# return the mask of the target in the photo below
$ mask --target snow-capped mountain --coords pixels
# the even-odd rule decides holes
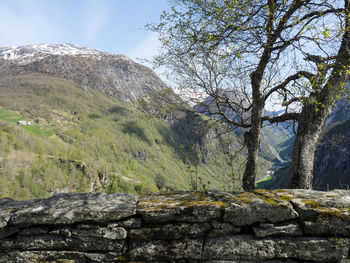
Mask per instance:
[[[146,96],[149,91],[166,88],[166,86],[158,76],[150,69],[133,61],[126,56],[118,54],[97,51],[97,50],[72,44],[43,44],[14,47],[0,47],[0,75],[17,74],[31,72],[50,75],[75,81],[83,86],[85,86],[100,90],[109,95],[117,97],[122,100],[128,102],[135,102],[141,97]]]
[[[74,56],[72,55],[91,56],[99,56],[101,52],[97,51],[97,50],[72,44],[42,44],[38,45],[25,46],[13,47],[0,47],[0,58],[7,60],[15,60],[21,62],[31,62],[31,61],[45,58],[46,56],[55,55],[67,55]]]

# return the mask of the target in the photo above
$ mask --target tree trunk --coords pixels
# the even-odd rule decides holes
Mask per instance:
[[[258,160],[258,156],[260,140],[260,132],[261,128],[260,124],[255,127],[251,127],[250,131],[245,133],[244,136],[245,142],[247,146],[248,152],[247,161],[245,169],[243,176],[243,189],[246,191],[250,191],[254,190],[255,186],[255,179],[257,170]]]
[[[261,70],[258,75],[255,71],[251,76],[252,80],[253,100],[253,106],[251,114],[251,127],[249,131],[244,134],[244,138],[247,148],[248,152],[247,161],[245,169],[243,176],[243,189],[246,191],[251,191],[255,189],[255,181],[257,169],[258,161],[258,156],[260,143],[261,131],[261,118],[262,110],[264,107],[264,102],[260,85],[263,70]]]
[[[331,104],[322,109],[317,111],[314,104],[309,104],[304,106],[299,119],[297,134],[294,143],[292,156],[291,175],[290,187],[300,189],[312,189],[313,170],[314,162],[314,154],[323,128],[327,120],[332,108]]]

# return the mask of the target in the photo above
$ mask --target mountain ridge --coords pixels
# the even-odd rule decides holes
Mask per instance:
[[[12,60],[19,61],[24,64],[27,63],[44,58],[45,56],[56,55],[68,55],[72,56],[76,55],[95,56],[101,56],[102,54],[118,56],[123,57],[127,60],[131,60],[130,58],[124,55],[98,51],[98,50],[70,43],[64,44],[41,44],[35,45],[13,46],[0,46],[0,58],[7,60]]]
[[[41,45],[31,45],[16,47],[4,48],[0,49],[0,75],[17,75],[26,72],[42,73],[75,81],[80,84],[103,92],[108,95],[116,97],[122,101],[135,103],[141,98],[146,97],[150,90],[161,90],[168,87],[152,70],[145,66],[135,62],[126,56],[112,53],[102,52],[92,49],[71,44],[43,44]]]

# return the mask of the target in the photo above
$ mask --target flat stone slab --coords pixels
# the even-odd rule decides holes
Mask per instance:
[[[136,204],[138,199],[136,195],[128,194],[114,194],[110,195],[104,194],[61,194],[45,199],[39,199],[19,202],[13,201],[0,203],[0,226],[3,227],[7,225],[25,227],[23,226],[46,225],[72,224],[82,222],[107,223],[122,219],[136,214]]]
[[[159,260],[160,262],[178,260],[182,259],[191,260],[188,262],[193,262],[197,259],[201,259],[202,250],[203,244],[203,239],[197,239],[193,240],[189,239],[190,240],[178,240],[172,241],[158,240],[147,242],[138,243],[134,243],[128,252],[127,255],[130,260],[145,260],[153,262],[157,262]]]
[[[208,222],[221,217],[221,213],[226,205],[226,204],[203,192],[176,192],[172,193],[156,194],[141,196],[137,208],[137,213],[141,214],[145,222],[149,223],[166,222],[189,222],[193,223],[200,222]]]
[[[225,222],[229,222],[236,226],[244,226],[259,222],[277,222],[295,219],[298,215],[290,202],[270,192],[260,191],[255,192],[238,192],[234,193],[220,192],[187,192],[158,194],[154,194],[141,197],[137,207],[137,211],[147,223],[164,222],[207,222],[218,219],[223,217]]]
[[[302,220],[312,219],[316,217],[325,217],[329,218],[332,217],[341,218],[347,221],[350,221],[350,191],[341,190],[337,190],[328,192],[316,191],[311,191],[305,190],[298,189],[294,190],[286,190],[283,196],[288,196],[291,198],[290,201],[296,209],[299,215]]]
[[[296,190],[285,190],[284,193],[277,193],[277,195],[282,195],[286,198],[290,198],[290,202],[295,208],[303,225],[303,229],[305,233],[310,235],[312,234],[332,236],[341,236],[348,237],[350,234],[350,191],[346,190],[336,190],[327,192],[317,191],[311,191],[298,189]]]
[[[211,227],[209,223],[197,223],[193,224],[185,223],[180,224],[167,224],[159,226],[151,227],[146,227],[138,229],[131,229],[129,238],[136,242],[154,240],[173,240],[190,238],[193,239],[205,236],[209,231]]]
[[[249,235],[235,235],[231,236],[215,238],[211,238],[207,239],[204,245],[202,258],[206,259],[231,260],[240,260],[238,259],[252,260],[257,259],[255,260],[273,259],[275,255],[275,244],[274,240],[270,239],[259,240]]]
[[[304,233],[298,223],[294,222],[287,222],[285,223],[277,224],[277,225],[270,223],[262,223],[257,226],[253,226],[253,230],[256,237],[260,237],[260,238],[264,237],[273,236],[300,236]]]
[[[330,236],[349,237],[350,235],[350,224],[349,220],[342,218],[332,218],[326,219],[321,216],[313,221],[303,221],[303,229],[305,234],[310,235],[326,235]]]
[[[217,260],[201,261],[201,263],[302,263],[299,261],[300,262],[293,260],[287,260],[283,259],[285,260],[266,260],[260,261],[262,260],[257,261],[253,260],[254,261],[248,260],[250,261],[244,260]],[[318,262],[301,262],[304,263],[320,263]],[[346,262],[342,262],[340,263],[344,263]]]
[[[223,219],[225,222],[229,222],[236,226],[243,226],[250,225],[254,223],[270,222],[273,223],[285,221],[297,218],[298,214],[293,207],[289,200],[283,198],[270,191],[259,190],[252,192],[221,193],[214,194],[216,200],[218,200],[226,204],[224,211],[224,215]]]
[[[23,201],[16,201],[12,199],[8,198],[4,198],[6,199],[0,199],[0,229],[5,227],[11,219],[11,215],[22,208],[27,205],[30,205],[38,201],[40,199],[34,199]]]
[[[28,263],[49,262],[62,262],[66,263],[87,262],[118,262],[119,257],[104,253],[90,253],[71,251],[15,251],[17,252],[12,252],[4,254],[0,254],[0,263],[13,263],[24,262]]]
[[[305,260],[327,262],[338,262],[347,257],[349,249],[349,243],[347,239],[308,238],[304,237],[286,238],[270,238],[258,239],[250,235],[236,235],[225,237],[207,239],[204,245],[203,252],[203,258],[207,259],[230,260],[236,260],[240,259],[249,260],[268,260],[276,258],[283,259],[289,259]]]

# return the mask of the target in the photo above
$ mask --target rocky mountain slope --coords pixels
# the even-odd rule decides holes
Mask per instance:
[[[158,76],[150,69],[140,64],[136,63],[126,56],[122,55],[100,52],[96,50],[71,44],[64,44],[54,45],[45,44],[41,45],[37,45],[14,47],[0,47],[0,75],[16,75],[22,73],[41,73],[72,80],[84,87],[88,87],[102,91],[106,94],[114,96],[125,102],[135,102],[140,98],[144,96],[151,90],[167,88],[166,86]]]

